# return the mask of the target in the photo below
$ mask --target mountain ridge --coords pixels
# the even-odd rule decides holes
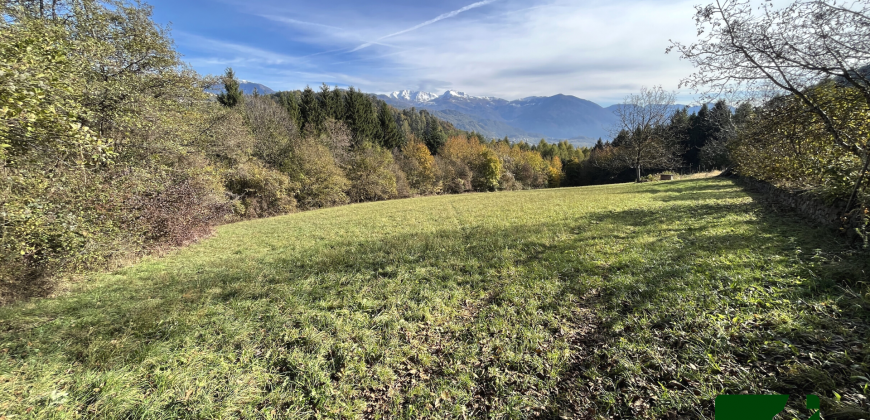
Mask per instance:
[[[607,139],[612,137],[611,129],[619,123],[615,111],[622,103],[603,107],[594,102],[571,95],[559,94],[548,96],[530,96],[514,100],[485,96],[475,96],[458,90],[448,90],[441,94],[423,91],[402,90],[374,96],[399,109],[416,108],[427,110],[437,117],[451,123],[458,129],[477,132],[489,138],[508,138],[514,141],[535,142],[541,138],[553,141],[567,140],[576,146],[592,146],[598,138]],[[255,90],[261,94],[272,94],[274,90],[260,83],[240,80],[240,88],[246,94],[252,94]],[[222,92],[222,88],[216,87],[208,91],[216,94]],[[690,113],[699,111],[700,106],[688,107]],[[687,105],[672,105],[673,110],[679,110]]]
[[[276,91],[262,84],[248,81],[246,80],[239,80],[239,87],[242,92],[247,95],[252,95],[256,90],[259,95],[266,95],[271,94],[276,92]],[[206,92],[214,94],[219,94],[224,92],[223,84],[219,84],[205,90]]]
[[[470,95],[464,92],[449,89],[440,95],[423,91],[402,90],[376,96],[398,109],[414,107],[428,110],[432,112],[440,112],[439,116],[454,124],[458,128],[470,131],[476,131],[489,137],[507,137],[513,140],[537,140],[543,138],[550,140],[561,140],[566,139],[579,146],[588,146],[594,143],[595,139],[609,137],[609,128],[616,122],[614,113],[593,102],[569,95],[560,94],[549,96],[531,96],[516,100],[507,100],[494,97]]]
[[[578,146],[590,146],[599,138],[608,139],[612,137],[611,130],[618,124],[618,116],[614,113],[621,103],[603,107],[594,102],[571,95],[559,94],[548,96],[530,96],[515,100],[507,100],[495,97],[477,96],[454,90],[448,90],[441,94],[423,91],[403,90],[375,96],[396,108],[403,109],[412,107],[425,109],[452,123],[459,129],[478,132],[488,137],[506,137],[516,141],[522,140],[526,141],[544,138],[548,140],[566,140]],[[701,107],[676,104],[670,107],[675,111],[686,107],[690,113],[697,112]]]

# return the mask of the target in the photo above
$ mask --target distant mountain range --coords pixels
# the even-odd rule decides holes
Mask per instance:
[[[402,109],[413,107],[428,110],[438,117],[450,122],[460,129],[478,132],[488,137],[502,138],[506,136],[513,140],[535,141],[544,138],[552,140],[568,139],[578,145],[591,145],[600,137],[607,138],[610,126],[616,121],[612,112],[590,101],[567,95],[557,95],[549,97],[530,97],[513,101],[492,97],[471,96],[463,92],[448,90],[442,95],[426,92],[404,90],[377,97],[393,106]]]
[[[598,138],[611,139],[611,130],[618,122],[615,112],[619,104],[603,107],[593,102],[573,96],[560,94],[547,97],[529,97],[512,101],[491,97],[472,96],[462,92],[450,90],[441,95],[427,92],[404,90],[376,96],[391,105],[401,109],[413,107],[428,110],[438,117],[450,122],[459,129],[477,132],[491,138],[502,138],[506,136],[513,140],[536,141],[543,138],[553,141],[566,140],[578,146],[591,146]],[[683,109],[686,105],[673,105],[673,111]],[[689,107],[690,113],[699,111],[700,106]]]
[[[262,95],[266,95],[271,94],[277,92],[272,89],[262,84],[252,82],[245,80],[240,80],[240,89],[244,94],[251,95],[253,94],[255,90]],[[205,90],[210,93],[217,94],[221,93],[224,91],[222,83],[210,89]]]
[[[453,124],[458,129],[477,132],[489,138],[508,138],[515,141],[537,142],[541,137],[550,141],[567,140],[577,146],[592,146],[598,138],[611,139],[611,128],[617,124],[617,117],[614,112],[620,104],[603,107],[593,102],[573,96],[560,94],[547,97],[531,97],[510,101],[501,98],[474,96],[451,89],[440,95],[431,92],[405,90],[375,96],[398,109],[412,108],[426,109],[436,116]],[[276,92],[265,85],[242,80],[239,86],[247,94],[252,94],[255,89],[261,94],[270,94]],[[689,107],[690,113],[699,111],[700,107]],[[673,105],[674,110],[682,109],[685,105]],[[212,93],[219,93],[223,89],[213,89]]]

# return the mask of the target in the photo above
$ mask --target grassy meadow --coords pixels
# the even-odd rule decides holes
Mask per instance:
[[[0,418],[532,418],[712,418],[714,396],[724,393],[792,393],[788,417],[806,418],[801,399],[810,392],[822,396],[825,418],[865,418],[870,396],[870,301],[867,256],[850,251],[837,235],[789,214],[769,212],[732,180],[712,179],[428,197],[338,207],[228,225],[201,243],[109,273],[92,274],[61,296],[0,307]]]

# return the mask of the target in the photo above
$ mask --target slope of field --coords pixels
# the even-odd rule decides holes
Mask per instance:
[[[671,182],[432,197],[346,206],[224,226],[212,238],[161,259],[150,259],[110,274],[95,275],[65,296],[0,307],[0,418],[88,418],[535,417],[712,418],[714,396],[723,393],[789,393],[791,414],[801,419],[804,394],[820,394],[826,415],[866,416],[870,365],[866,256],[851,253],[831,232],[812,228],[789,215],[767,213],[731,180],[706,179]]]

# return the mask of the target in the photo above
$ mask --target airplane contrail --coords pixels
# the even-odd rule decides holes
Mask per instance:
[[[291,24],[313,26],[337,30],[343,30],[343,28],[312,22],[304,21],[285,17],[281,16],[276,16],[261,14],[259,16],[269,20],[285,23]]]
[[[484,0],[466,6],[462,8],[437,16],[437,17],[419,24],[407,29],[384,36],[374,41],[365,43],[357,47],[350,51],[351,52],[357,51],[375,44],[379,41],[415,30],[432,24],[444,19],[452,17],[469,10],[487,5],[499,0]]]

